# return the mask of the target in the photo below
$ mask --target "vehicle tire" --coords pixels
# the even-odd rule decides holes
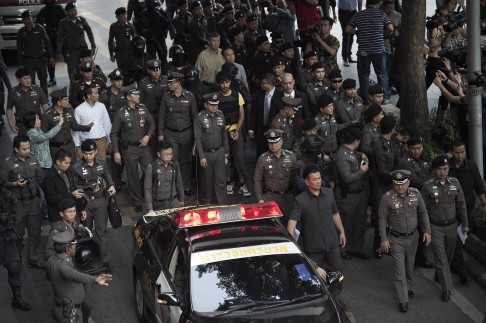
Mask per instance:
[[[143,293],[142,281],[139,275],[138,274],[134,274],[134,290],[135,294],[136,310],[137,317],[139,321],[139,322],[143,323],[147,322],[147,312],[144,300]]]

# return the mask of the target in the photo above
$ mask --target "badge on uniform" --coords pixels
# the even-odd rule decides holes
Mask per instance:
[[[145,125],[145,122],[143,117],[140,117],[140,121],[139,124],[141,128],[142,126],[142,129]]]

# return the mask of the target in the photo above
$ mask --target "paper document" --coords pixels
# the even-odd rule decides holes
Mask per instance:
[[[468,237],[467,233],[464,233],[462,229],[462,227],[460,224],[457,228],[457,232],[459,237],[464,245],[465,243],[465,242]]]

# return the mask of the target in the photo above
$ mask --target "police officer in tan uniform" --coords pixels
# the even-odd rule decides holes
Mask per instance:
[[[432,167],[435,173],[433,177],[424,183],[422,187],[421,192],[426,205],[431,227],[432,245],[437,275],[439,279],[442,291],[441,299],[445,302],[450,300],[451,291],[453,286],[451,277],[450,266],[456,243],[457,237],[456,226],[456,217],[460,219],[463,232],[469,232],[466,204],[462,188],[458,179],[448,176],[449,170],[448,160],[447,156],[443,155],[436,158],[432,161]]]
[[[282,99],[282,106],[278,114],[274,118],[271,123],[270,127],[274,129],[279,129],[283,131],[282,137],[283,139],[283,149],[291,150],[295,139],[294,135],[293,130],[292,120],[295,113],[301,108],[302,98],[293,98],[284,96]]]
[[[184,193],[182,179],[180,169],[177,161],[172,161],[173,153],[172,145],[170,141],[165,140],[157,144],[157,157],[152,163],[147,166],[145,173],[144,188],[146,208],[148,212],[164,209],[184,206]]]
[[[135,207],[135,212],[141,212],[143,203],[142,188],[139,179],[138,165],[145,169],[152,159],[148,143],[150,139],[154,134],[155,128],[155,123],[150,113],[145,105],[139,103],[140,97],[135,83],[122,89],[128,104],[116,112],[112,125],[111,138],[115,163],[121,164],[122,154],[127,174],[129,194]]]
[[[400,312],[407,312],[409,298],[414,298],[414,292],[410,289],[414,264],[415,254],[417,247],[419,235],[417,230],[419,226],[424,231],[423,240],[427,246],[431,240],[429,219],[423,198],[418,190],[409,186],[411,173],[406,170],[395,170],[391,175],[393,182],[393,190],[388,191],[381,199],[379,210],[379,220],[382,252],[391,254],[393,258],[395,287],[399,298],[399,308]]]
[[[264,134],[267,141],[268,151],[264,152],[258,159],[255,167],[254,180],[254,186],[257,199],[259,203],[270,201],[274,201],[278,204],[287,221],[289,207],[289,203],[292,199],[289,191],[290,177],[291,171],[293,166],[296,162],[296,158],[294,153],[288,150],[282,148],[283,143],[282,136],[284,131],[277,129],[269,129]]]

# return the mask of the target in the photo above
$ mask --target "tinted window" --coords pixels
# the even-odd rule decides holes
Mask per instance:
[[[156,250],[158,255],[162,261],[165,266],[168,266],[169,258],[168,260],[169,255],[169,251],[170,245],[174,236],[174,234],[172,230],[169,226],[167,222],[162,222],[155,230],[153,245]]]
[[[232,306],[256,302],[288,300],[307,295],[323,292],[319,280],[313,272],[302,255],[294,253],[264,256],[258,256],[215,262],[201,264],[191,267],[191,297],[195,311],[202,312],[223,311]]]

